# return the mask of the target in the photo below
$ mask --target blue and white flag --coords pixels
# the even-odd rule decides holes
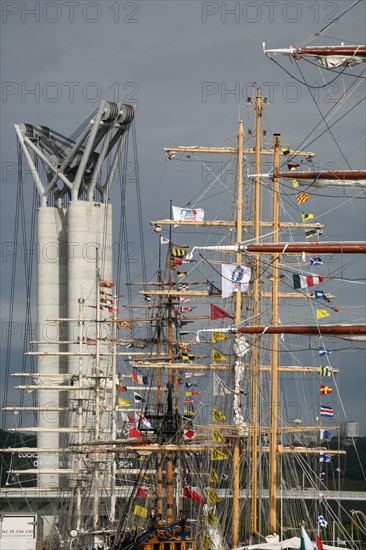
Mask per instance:
[[[319,356],[322,357],[327,356],[325,355],[329,355],[333,352],[332,351],[327,349],[323,346],[322,346],[320,347],[319,348]]]
[[[320,453],[319,458],[319,462],[331,463],[331,456],[325,453]]]
[[[323,517],[325,516],[319,515],[318,518],[318,523],[320,527],[322,527],[326,528],[328,525],[328,521]]]
[[[320,416],[333,417],[334,413],[334,411],[332,407],[328,406],[320,406]]]
[[[251,276],[251,269],[245,265],[235,264],[222,264],[222,297],[223,299],[231,296],[235,292],[247,292],[249,288],[249,283]]]
[[[326,299],[326,295],[323,291],[319,290],[315,290],[314,293],[315,299]]]
[[[326,439],[328,439],[330,436],[331,435],[329,431],[322,429],[320,429],[320,438],[321,440]]]
[[[316,266],[323,265],[323,262],[321,258],[319,257],[313,257],[315,258],[310,258],[310,265],[311,267]]]

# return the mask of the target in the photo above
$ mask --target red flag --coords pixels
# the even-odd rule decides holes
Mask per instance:
[[[186,440],[193,440],[195,438],[196,434],[196,432],[192,430],[188,429],[183,431],[183,438]]]
[[[100,284],[102,287],[111,288],[115,286],[115,284],[111,282],[104,280],[101,279],[100,282]]]
[[[219,307],[211,303],[210,304],[210,314],[211,320],[214,320],[220,318],[227,318],[234,319],[234,317],[230,315],[225,311]]]
[[[192,500],[197,504],[201,505],[202,507],[205,503],[206,505],[206,500],[198,493],[196,491],[192,490],[190,485],[188,483],[184,488],[184,496]]]
[[[107,307],[107,310],[109,313],[113,313],[115,310],[117,314],[121,311],[117,308],[111,307]]]
[[[147,492],[145,488],[141,487],[137,487],[136,490],[136,496],[142,498],[146,498],[147,496]]]
[[[144,437],[142,433],[134,427],[130,426],[129,429],[129,438],[142,438]]]
[[[83,342],[84,342],[88,345],[92,345],[96,344],[97,340],[92,338],[90,338],[86,337],[88,338],[83,338]]]
[[[181,344],[179,344],[179,348],[184,351],[188,353],[192,352],[191,351],[190,349],[185,346]]]
[[[319,550],[323,550],[323,544],[320,538],[320,537],[317,536],[316,539],[316,546]]]
[[[326,395],[332,393],[333,389],[330,387],[326,385],[321,384],[320,387],[320,394],[322,395]]]

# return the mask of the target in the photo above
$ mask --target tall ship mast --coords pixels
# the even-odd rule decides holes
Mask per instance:
[[[255,132],[246,132],[240,119],[234,147],[184,146],[163,148],[169,161],[199,160],[210,176],[195,197],[181,207],[170,201],[168,216],[150,222],[156,236],[158,267],[150,280],[129,281],[122,290],[112,271],[111,210],[109,196],[135,115],[132,106],[103,101],[99,109],[68,139],[47,128],[16,124],[17,138],[33,175],[40,202],[38,236],[43,251],[52,237],[62,251],[57,262],[40,261],[38,275],[38,311],[40,331],[30,356],[37,356],[37,370],[16,374],[23,379],[18,390],[38,393],[34,406],[6,406],[7,412],[37,412],[36,425],[11,427],[15,434],[35,434],[35,444],[2,448],[8,457],[6,493],[11,497],[17,489],[33,497],[48,495],[51,503],[44,515],[46,548],[137,550],[230,550],[278,543],[289,536],[294,540],[304,522],[313,539],[331,528],[354,549],[343,524],[353,518],[342,505],[332,506],[330,477],[339,483],[345,451],[334,446],[343,416],[328,395],[338,393],[337,370],[329,357],[337,348],[336,338],[346,338],[355,343],[366,337],[366,324],[337,322],[335,317],[340,308],[329,286],[331,277],[325,268],[328,258],[366,253],[366,242],[327,242],[321,238],[325,229],[311,199],[312,189],[324,186],[364,187],[365,171],[313,170],[313,151],[291,149],[276,132],[268,143],[263,130],[263,110],[267,103],[258,85],[248,104],[254,108]],[[217,157],[226,169],[213,174],[208,160]],[[31,468],[26,455],[36,454],[39,462]],[[56,336],[48,336],[49,323],[58,328]],[[74,242],[81,243],[82,254],[75,251]],[[207,220],[207,212],[215,213],[216,219]]]

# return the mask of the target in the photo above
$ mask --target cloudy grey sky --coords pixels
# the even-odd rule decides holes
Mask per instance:
[[[284,58],[276,58],[290,75],[262,54],[262,41],[269,47],[285,47],[299,43],[325,27],[353,3],[347,0],[329,1],[240,1],[233,2],[167,1],[56,1],[4,1],[2,5],[1,62],[2,94],[1,107],[2,197],[1,206],[2,240],[2,327],[6,323],[8,312],[11,259],[8,246],[13,240],[16,181],[16,140],[12,124],[19,121],[47,125],[68,136],[95,110],[102,98],[137,104],[136,121],[143,205],[146,221],[168,215],[169,199],[178,205],[186,204],[202,184],[202,169],[196,167],[196,172],[166,162],[161,148],[168,145],[226,144],[234,142],[239,116],[243,118],[247,129],[253,127],[251,112],[245,104],[246,97],[252,94],[252,82],[259,82],[270,104],[265,111],[264,127],[268,133],[281,132],[283,142],[294,148],[300,145],[315,152],[320,165],[359,168],[365,167],[365,103],[358,104],[366,92],[362,79],[347,101],[338,103],[332,123],[352,108],[351,112],[332,128],[333,138],[328,132],[311,144],[316,134],[310,134],[323,115],[356,83],[353,76],[345,75],[329,85],[311,92],[293,78],[303,79],[295,64]],[[325,239],[361,240],[365,238],[365,195],[351,201],[337,191],[338,198],[321,197],[317,213],[331,211],[320,220],[327,225]],[[364,354],[352,351],[338,352],[334,360],[341,369],[340,383],[348,418],[360,422],[362,434],[366,433],[365,407],[366,373]],[[363,43],[365,34],[365,3],[361,2],[325,32],[328,38],[318,38],[313,44],[336,43],[335,38],[346,43]],[[364,314],[358,307],[365,302],[364,285],[340,284],[336,287],[341,313],[337,320],[364,321]],[[335,75],[304,63],[301,68],[308,83],[316,88],[332,80]],[[16,320],[20,320],[24,299],[20,290],[24,282],[24,274],[19,267]],[[364,277],[364,261],[359,259],[345,277]],[[146,246],[150,250],[157,240],[146,224]],[[347,70],[350,74],[361,74],[362,67]],[[16,371],[19,365],[12,363],[12,370]],[[28,191],[33,187],[28,176]],[[3,334],[2,344],[5,349],[6,338]]]

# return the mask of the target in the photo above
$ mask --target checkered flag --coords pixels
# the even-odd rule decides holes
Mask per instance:
[[[319,515],[318,518],[318,523],[320,527],[322,527],[326,528],[328,525],[328,521],[323,517],[325,516]]]

